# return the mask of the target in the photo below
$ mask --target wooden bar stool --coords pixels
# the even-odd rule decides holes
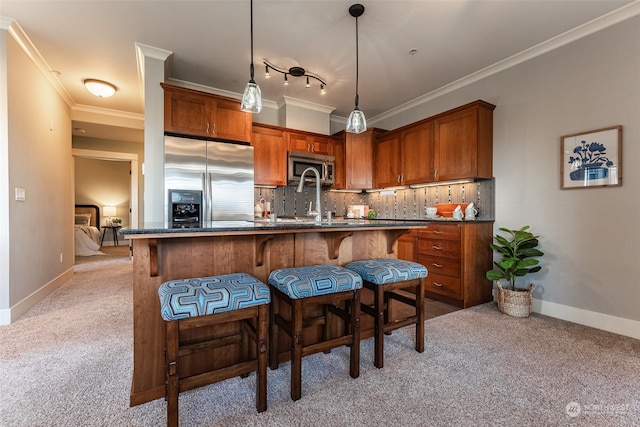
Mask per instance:
[[[374,301],[373,305],[362,304],[361,308],[363,312],[374,317],[374,343],[375,347],[374,364],[377,368],[382,368],[384,364],[384,335],[396,329],[413,324],[416,324],[415,349],[420,353],[424,352],[424,279],[428,273],[427,269],[423,265],[413,262],[387,258],[356,261],[346,264],[346,268],[359,274],[364,282],[363,287],[374,291]],[[392,298],[415,308],[415,315],[391,321],[389,319],[389,303]],[[394,291],[406,289],[415,288],[415,298]]]
[[[327,352],[331,349],[344,345],[350,345],[350,376],[356,379],[359,375],[360,329],[360,293],[362,286],[362,278],[351,271],[335,265],[317,265],[311,266],[274,270],[269,275],[268,284],[272,287],[274,298],[271,308],[271,342],[270,365],[271,369],[277,369],[279,364],[278,343],[278,330],[283,329],[291,339],[291,379],[290,392],[292,400],[301,399],[301,362],[303,357],[319,352]],[[342,319],[348,327],[343,328],[346,332],[341,337],[331,338],[328,329],[328,321],[329,313],[336,315]],[[322,332],[319,343],[311,343],[305,329],[311,326],[322,326]],[[314,317],[305,316],[305,310],[311,306],[322,306],[322,314]],[[289,315],[285,317],[281,304],[287,304],[289,308]],[[344,304],[344,309],[338,306]]]
[[[268,308],[271,300],[269,287],[251,275],[243,273],[216,276],[169,281],[162,284],[158,290],[161,308],[161,315],[166,325],[166,338],[165,359],[166,367],[165,400],[167,400],[167,426],[177,426],[179,421],[178,402],[178,393],[237,376],[245,376],[257,370],[256,401],[257,412],[261,412],[267,409],[266,391],[267,387],[268,341]],[[241,345],[241,360],[231,365],[184,377],[180,369],[180,361],[181,357],[230,345]],[[192,331],[196,328],[207,328],[212,329],[225,323],[241,321],[240,333],[222,337],[199,339],[185,339],[185,332]],[[247,334],[255,340],[255,357],[250,358]]]

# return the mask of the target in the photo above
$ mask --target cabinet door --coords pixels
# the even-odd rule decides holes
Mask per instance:
[[[201,136],[210,136],[211,122],[211,104],[209,98],[189,92],[176,91],[165,88],[164,103],[164,111],[165,131],[183,134]]]
[[[286,142],[283,130],[253,125],[252,140],[254,148],[254,182],[258,185],[277,185],[282,186],[287,184],[287,157]]]
[[[333,189],[345,189],[346,187],[345,143],[345,135],[341,135],[335,139],[334,144],[335,169],[334,174],[334,183],[332,186]]]
[[[477,169],[477,129],[476,108],[461,111],[436,119],[435,124],[436,154],[437,177],[438,181],[475,177]]]
[[[334,147],[333,140],[329,137],[314,135],[310,136],[310,140],[312,153],[326,155],[333,155]]]
[[[223,99],[216,99],[212,101],[215,106],[212,110],[212,119],[213,127],[211,131],[212,135],[217,138],[226,139],[236,141],[244,141],[248,142],[251,140],[252,114],[241,111],[241,102],[239,102]]]
[[[373,138],[374,132],[372,130],[359,134],[345,133],[345,161],[346,189],[369,189],[373,187]]]
[[[394,132],[390,132],[381,137],[377,142],[375,148],[375,174],[376,188],[388,187],[400,185],[401,181],[400,174],[400,135]]]
[[[435,180],[434,165],[434,140],[433,135],[434,123],[430,121],[410,128],[402,132],[401,145],[401,152],[403,163],[402,171],[403,181],[404,185],[411,184],[432,182]]]
[[[288,151],[301,152],[305,152],[312,153],[312,144],[310,140],[306,134],[294,132],[295,131],[287,131],[288,147]]]
[[[397,247],[398,259],[406,260],[408,261],[417,262],[417,230],[412,230],[411,232],[402,236],[398,238]]]

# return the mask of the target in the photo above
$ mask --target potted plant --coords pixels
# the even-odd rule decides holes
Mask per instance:
[[[539,260],[534,258],[544,255],[538,248],[539,242],[537,236],[528,231],[529,226],[524,226],[518,230],[505,228],[499,228],[500,231],[507,233],[507,237],[498,234],[494,236],[496,243],[490,245],[494,251],[502,254],[502,260],[493,263],[497,268],[487,271],[486,276],[489,280],[496,281],[498,288],[498,307],[501,312],[517,317],[528,317],[531,310],[531,295],[536,285],[530,284],[528,288],[516,288],[516,278],[540,271]],[[507,285],[503,288],[500,280],[505,280]]]
[[[613,166],[613,162],[605,156],[606,152],[606,148],[603,144],[596,142],[591,142],[590,144],[583,140],[580,146],[576,146],[573,151],[576,156],[570,156],[568,163],[571,164],[570,180],[577,181],[600,179],[606,178],[608,174],[608,168]]]

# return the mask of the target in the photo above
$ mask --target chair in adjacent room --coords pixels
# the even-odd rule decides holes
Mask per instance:
[[[279,362],[278,344],[279,340],[278,331],[283,330],[291,338],[291,376],[290,395],[293,400],[301,399],[302,357],[320,352],[327,352],[331,349],[344,345],[350,346],[350,374],[353,379],[359,377],[360,351],[360,294],[362,286],[362,280],[360,276],[351,271],[335,265],[315,265],[303,267],[286,268],[272,271],[269,276],[268,283],[271,287],[273,296],[270,319],[271,329],[271,342],[270,365],[271,369],[277,369]],[[342,319],[344,323],[341,334],[336,333],[337,337],[333,337],[330,328],[330,313]],[[311,326],[321,326],[318,339],[312,338]],[[311,314],[315,308],[317,314]],[[287,310],[283,305],[289,306]]]
[[[166,376],[167,426],[177,426],[179,421],[178,396],[181,392],[237,376],[245,376],[256,370],[256,406],[258,413],[267,409],[268,315],[271,298],[269,287],[251,275],[243,273],[168,281],[158,288],[161,308],[161,316],[165,320],[166,334],[165,360],[166,366]],[[184,373],[193,366],[181,367],[183,358],[192,357],[198,353],[232,345],[240,346],[239,359],[235,364],[219,367],[211,357],[205,367],[199,367],[197,372]],[[226,328],[224,334],[215,334],[215,330],[222,326]],[[249,342],[252,337],[256,345],[250,348]]]
[[[362,277],[364,287],[374,292],[373,305],[362,304],[361,308],[364,313],[374,317],[374,365],[378,368],[384,367],[384,334],[388,334],[392,331],[412,324],[416,324],[415,349],[420,353],[424,352],[424,279],[428,273],[427,268],[418,263],[390,258],[382,258],[356,261],[346,264],[345,268],[357,273]],[[415,314],[399,319],[390,319],[390,303],[392,299],[415,308]],[[398,293],[399,290],[412,292]]]

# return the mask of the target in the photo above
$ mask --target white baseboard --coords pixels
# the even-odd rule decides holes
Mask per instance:
[[[74,273],[74,269],[73,266],[42,287],[31,294],[10,308],[0,310],[0,325],[7,325],[17,320],[21,316],[34,306],[41,301],[67,281],[70,280]]]
[[[573,307],[533,298],[532,303],[532,311],[541,314],[595,328],[638,339],[640,339],[640,321],[637,321]]]

